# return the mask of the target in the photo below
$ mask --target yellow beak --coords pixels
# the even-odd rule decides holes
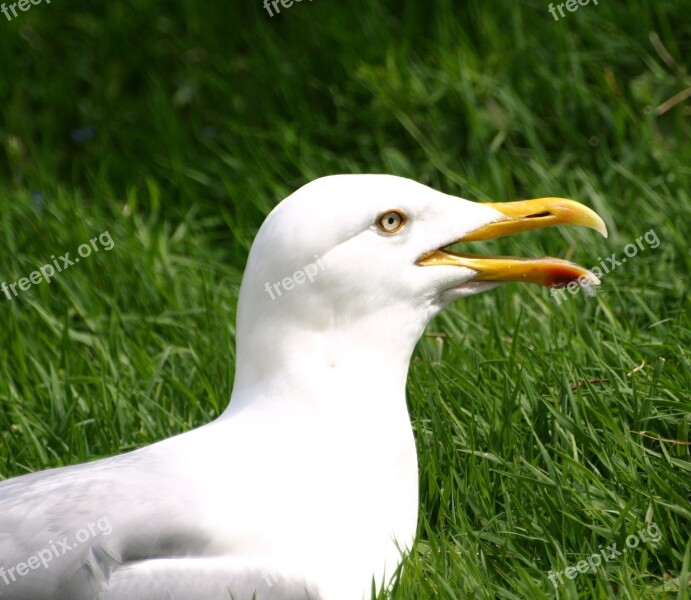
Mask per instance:
[[[573,281],[579,281],[587,285],[596,285],[600,283],[594,275],[585,269],[571,262],[556,258],[540,258],[536,259],[498,256],[482,256],[470,254],[461,254],[441,248],[425,254],[416,263],[421,266],[461,266],[477,271],[474,281],[529,282],[543,285],[562,287]],[[458,239],[453,243],[487,240],[528,230],[557,225],[577,225],[593,228],[607,238],[606,224],[594,211],[575,201],[559,198],[542,198],[533,200],[485,204],[502,214],[505,218],[481,227]]]

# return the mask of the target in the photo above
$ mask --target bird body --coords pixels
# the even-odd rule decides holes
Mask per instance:
[[[361,600],[386,587],[414,540],[418,509],[418,471],[415,444],[404,394],[410,356],[428,321],[453,300],[513,280],[546,283],[558,272],[574,279],[588,272],[558,259],[521,260],[498,257],[480,265],[476,258],[445,251],[449,244],[488,231],[493,238],[525,216],[524,230],[556,223],[549,218],[601,228],[589,211],[549,199],[539,204],[550,209],[535,213],[533,205],[510,209],[453,198],[406,179],[382,175],[332,176],[309,183],[276,207],[263,224],[250,251],[238,301],[236,371],[231,403],[220,417],[208,425],[118,457],[23,476],[0,483],[0,599],[97,599],[104,600],[178,598],[187,600],[223,598]],[[319,263],[317,272],[304,266]]]
[[[176,576],[181,598],[215,598],[198,587],[199,574],[211,568],[221,598],[225,586],[242,599],[282,592],[276,598],[305,597],[303,588],[315,590],[312,597],[353,598],[372,582],[374,564],[390,562],[389,576],[399,561],[399,552],[383,531],[404,531],[406,546],[413,541],[417,512],[415,445],[408,425],[400,447],[374,457],[359,449],[371,447],[365,438],[346,455],[343,451],[357,424],[333,414],[314,416],[309,409],[267,421],[263,410],[250,408],[237,415],[128,454],[91,463],[19,477],[3,484],[0,521],[1,541],[4,571],[57,544],[58,552],[45,568],[7,575],[10,585],[0,581],[0,598],[160,598],[147,580],[169,583]],[[76,543],[77,532],[89,531],[89,524],[107,523],[82,542]],[[334,576],[345,568],[350,575],[346,581]],[[339,581],[336,589],[329,589],[329,581]],[[284,595],[293,586],[298,596]],[[403,503],[391,494],[401,491]],[[16,562],[6,563],[6,556],[16,557]],[[377,435],[373,423],[369,435]]]

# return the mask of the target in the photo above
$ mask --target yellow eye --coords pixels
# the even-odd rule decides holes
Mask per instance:
[[[396,233],[401,230],[407,221],[407,217],[402,213],[396,210],[388,211],[379,216],[376,223],[377,227],[384,232],[389,233]]]

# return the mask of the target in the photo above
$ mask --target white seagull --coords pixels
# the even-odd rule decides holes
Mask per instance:
[[[429,320],[455,300],[513,280],[560,286],[572,281],[597,284],[596,278],[580,266],[554,258],[529,259],[458,254],[447,246],[553,225],[567,224],[591,227],[606,235],[605,223],[593,211],[573,201],[556,198],[482,204],[447,195],[410,180],[386,175],[335,175],[310,182],[279,204],[261,226],[250,252],[239,295],[237,321],[237,361],[231,403],[222,415],[208,425],[120,456],[22,476],[0,483],[0,599],[150,600],[280,599],[363,600],[390,585],[393,573],[414,541],[418,509],[418,471],[415,445],[405,397],[407,371],[413,349]]]

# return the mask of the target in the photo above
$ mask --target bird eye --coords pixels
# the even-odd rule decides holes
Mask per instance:
[[[388,233],[395,233],[401,230],[407,221],[407,217],[399,211],[394,210],[392,211],[388,211],[382,214],[377,220],[376,225],[382,231]]]

